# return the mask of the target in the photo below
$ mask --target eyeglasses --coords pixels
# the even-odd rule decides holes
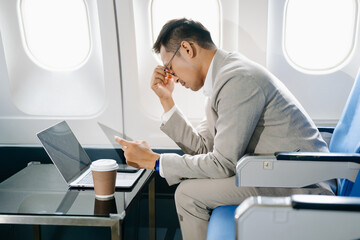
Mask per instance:
[[[171,72],[170,71],[168,68],[169,65],[179,50],[181,46],[181,44],[177,49],[174,54],[166,65],[164,69],[163,69],[165,73],[167,73],[171,75],[175,76],[175,74]]]

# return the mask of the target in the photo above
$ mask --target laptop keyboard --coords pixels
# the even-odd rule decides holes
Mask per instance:
[[[89,173],[84,176],[78,183],[79,184],[93,184],[92,172],[90,170]]]

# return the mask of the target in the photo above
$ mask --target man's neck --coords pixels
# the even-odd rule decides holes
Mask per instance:
[[[199,64],[201,64],[201,68],[200,70],[204,80],[205,80],[209,68],[215,54],[216,54],[217,48],[214,49],[208,50],[206,49],[202,49],[201,54],[202,55],[200,59],[203,61]]]

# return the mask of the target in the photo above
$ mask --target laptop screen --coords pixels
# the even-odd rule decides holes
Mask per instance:
[[[76,176],[78,176],[81,171],[90,166],[91,162],[90,158],[88,156],[78,141],[68,125],[65,121],[59,123],[37,134],[37,135],[51,159],[61,173],[64,178],[68,183]]]

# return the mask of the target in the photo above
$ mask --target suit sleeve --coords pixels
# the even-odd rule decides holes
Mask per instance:
[[[263,111],[265,104],[265,97],[261,87],[257,85],[256,81],[248,77],[231,78],[225,82],[215,97],[215,103],[213,107],[218,116],[218,118],[215,124],[216,130],[214,141],[214,147],[212,151],[206,153],[194,155],[186,154],[182,156],[175,154],[164,154],[162,161],[164,175],[169,185],[179,183],[182,179],[199,178],[226,178],[234,175],[236,163],[245,152],[250,139]],[[175,127],[180,131],[189,131],[190,128],[184,129],[180,129],[183,125],[175,125],[187,120],[181,120],[182,116],[178,114],[174,116],[173,121],[169,122],[168,128]],[[187,138],[182,138],[180,133],[176,141],[187,146],[198,145],[197,139],[193,138],[189,143]],[[196,135],[196,131],[192,128],[193,134]]]
[[[177,109],[166,123],[161,125],[160,129],[166,134],[182,149],[184,153],[192,155],[206,153],[213,150],[213,137],[208,129],[207,121],[205,118],[195,129],[192,125],[186,118],[179,109]]]

